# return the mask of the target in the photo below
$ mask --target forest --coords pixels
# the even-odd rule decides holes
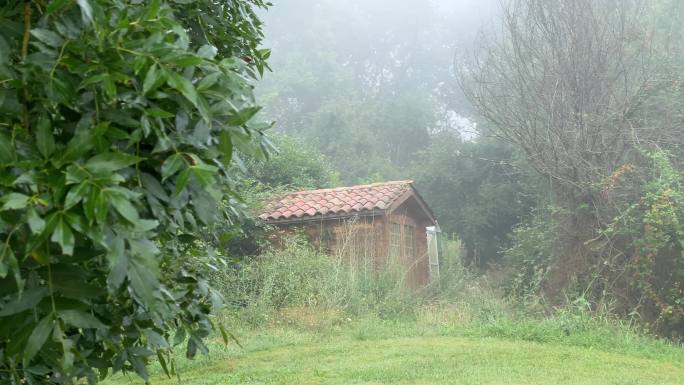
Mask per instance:
[[[637,316],[660,331],[681,336],[684,324],[680,194],[682,105],[681,7],[677,2],[655,1],[600,2],[599,6],[580,1],[568,3],[535,1],[513,2],[503,9],[474,3],[469,6],[405,4],[393,7],[378,2],[375,6],[357,7],[299,1],[273,11],[266,19],[274,54],[270,64],[275,70],[260,85],[268,115],[277,121],[274,138],[288,143],[268,166],[273,174],[301,176],[300,170],[311,170],[309,180],[273,179],[257,172],[256,179],[270,186],[323,187],[412,178],[434,211],[444,232],[458,235],[465,247],[464,263],[476,272],[502,271],[506,292],[522,300],[559,304],[581,298],[596,306],[606,305],[624,317]],[[461,26],[450,12],[468,15],[479,9],[488,14],[490,26],[480,20],[481,35],[475,36],[477,19]],[[308,146],[308,160],[317,159],[325,173],[288,157]],[[287,21],[309,11],[310,17],[293,31]],[[291,169],[276,171],[280,156]],[[351,23],[353,33],[340,33]]]
[[[684,381],[684,78],[684,3],[677,0],[347,0],[225,0],[7,0],[0,2],[0,384],[95,384],[170,383],[209,384],[483,383],[680,384]],[[291,192],[410,180],[440,224],[440,276],[418,290],[406,288],[407,271],[399,264],[376,265],[374,257],[349,264],[348,255],[319,247],[302,232],[276,239],[277,228],[258,218],[266,205]]]

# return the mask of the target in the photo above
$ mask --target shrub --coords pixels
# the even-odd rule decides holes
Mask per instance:
[[[654,329],[682,338],[684,331],[684,185],[676,156],[664,150],[652,151],[641,151],[645,163],[639,166],[625,165],[615,172],[602,187],[605,195],[615,199],[619,213],[601,234],[605,240],[622,245],[624,258],[606,260],[605,264],[611,268],[611,272],[618,277],[623,277],[619,282],[630,295],[623,307],[639,311],[642,317],[653,323]]]
[[[508,296],[529,305],[539,302],[541,289],[553,259],[553,251],[554,237],[551,216],[547,210],[538,210],[528,220],[515,227],[512,236],[513,246],[504,251],[505,276],[504,289]]]
[[[253,120],[260,107],[255,104],[254,83],[266,66],[269,51],[259,48],[263,36],[256,9],[268,6],[261,0],[214,1],[210,0],[161,1],[65,0],[39,1],[3,0],[0,10],[0,249],[0,384],[96,383],[111,371],[133,371],[147,380],[146,366],[151,359],[169,360],[171,346],[187,342],[187,358],[207,349],[203,341],[212,331],[211,313],[220,301],[195,267],[208,261],[185,252],[223,212],[215,207],[235,195],[227,182],[230,163],[243,153],[261,154],[263,131],[270,126]]]
[[[248,177],[270,188],[283,188],[306,189],[325,188],[336,183],[337,175],[328,160],[319,151],[303,140],[283,134],[273,136],[274,143],[277,145],[278,151],[270,157],[269,162],[262,162],[252,158],[248,159],[245,163]]]

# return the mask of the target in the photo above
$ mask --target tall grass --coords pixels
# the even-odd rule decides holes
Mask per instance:
[[[400,264],[391,262],[380,265],[372,254],[351,256],[346,250],[353,249],[352,245],[342,246],[335,255],[327,255],[313,248],[300,235],[285,239],[284,247],[270,250],[233,268],[216,273],[214,277],[214,284],[222,290],[226,298],[230,299],[231,310],[244,320],[255,325],[273,321],[275,315],[289,308],[315,308],[324,311],[332,311],[348,317],[370,314],[376,315],[381,318],[414,317],[420,299],[417,293],[407,289],[404,281],[406,272]]]
[[[234,268],[219,272],[214,276],[215,283],[231,301],[229,312],[231,321],[248,328],[295,328],[327,334],[351,328],[358,339],[385,338],[400,335],[444,335],[500,338],[594,348],[611,351],[631,351],[638,355],[647,356],[680,344],[662,341],[605,311],[600,313],[580,301],[542,313],[520,307],[518,302],[506,300],[484,277],[471,275],[462,265],[458,253],[445,253],[449,258],[443,261],[440,280],[419,291],[408,289],[405,283],[406,269],[399,263],[378,264],[373,255],[357,255],[352,258],[342,248],[331,256],[314,249],[301,237],[291,237],[280,249],[273,249]]]

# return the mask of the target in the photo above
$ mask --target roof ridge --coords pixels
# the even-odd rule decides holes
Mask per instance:
[[[358,185],[327,188],[311,190],[301,190],[284,194],[284,196],[293,195],[303,193],[317,193],[337,191],[361,188],[375,187],[383,185],[398,185],[405,184],[410,185],[415,182],[412,180],[395,180],[397,181],[377,182],[366,184]]]

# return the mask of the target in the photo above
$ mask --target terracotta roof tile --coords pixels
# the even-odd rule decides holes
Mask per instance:
[[[376,209],[383,210],[389,208],[394,201],[411,188],[412,181],[393,181],[388,182],[337,188],[303,191],[292,193],[268,203],[259,217],[264,220],[272,220],[331,215],[355,212],[371,211]]]

